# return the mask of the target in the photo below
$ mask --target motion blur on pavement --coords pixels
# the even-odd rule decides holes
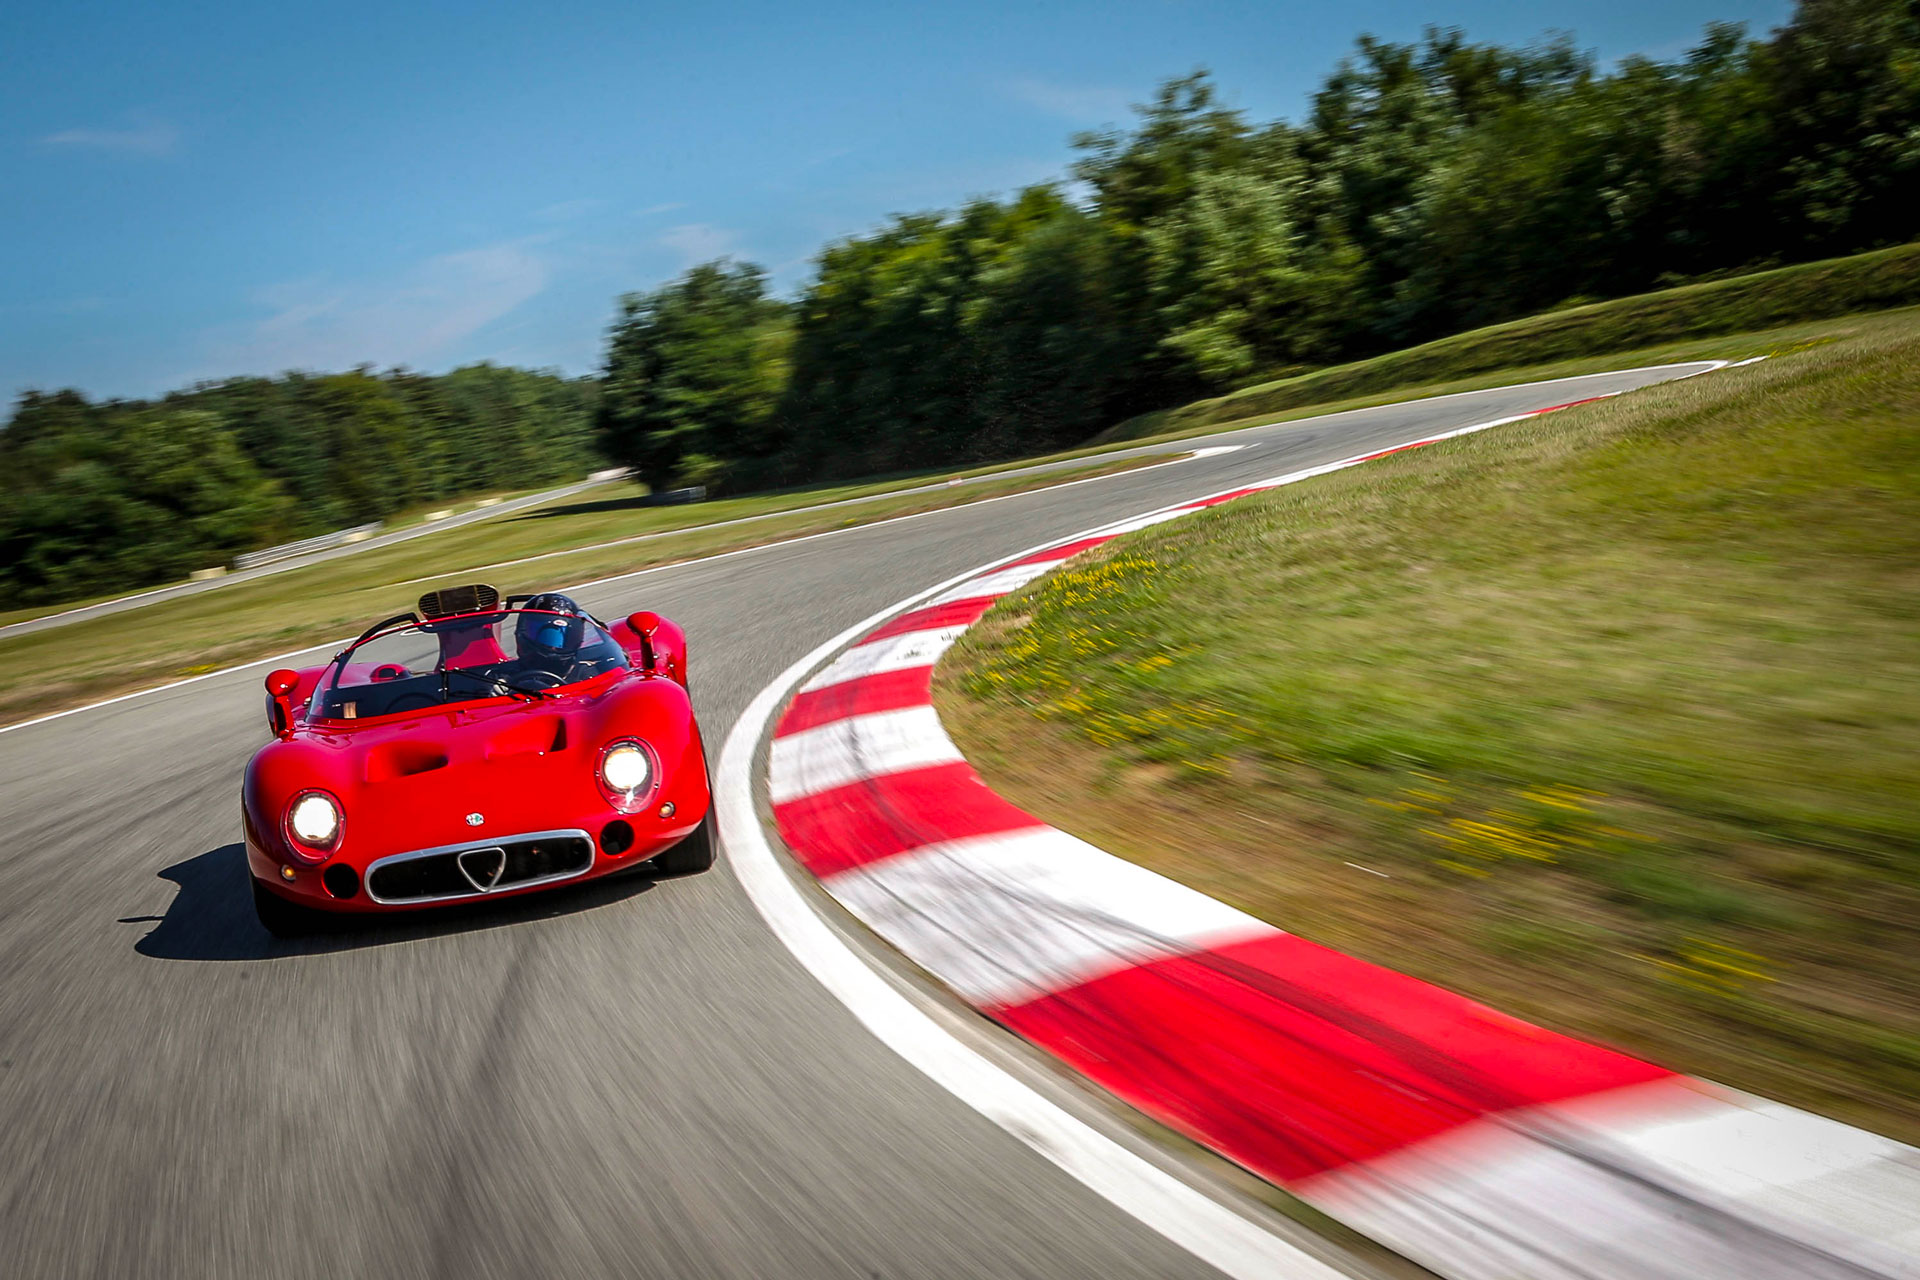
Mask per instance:
[[[1920,561],[1920,16],[1903,0],[1694,0],[1607,10],[1303,11],[1283,27],[1258,5],[814,13],[760,6],[686,20],[599,5],[542,16],[137,10],[111,3],[9,18],[25,60],[0,98],[12,141],[0,322],[0,804],[0,1226],[12,1275],[565,1276],[1894,1277],[1920,1272],[1920,683],[1913,584]],[[298,769],[241,793],[249,761],[269,743]],[[607,874],[670,852],[669,875]]]

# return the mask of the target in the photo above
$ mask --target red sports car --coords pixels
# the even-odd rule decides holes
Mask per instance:
[[[413,612],[380,621],[321,668],[276,670],[266,678],[268,722],[275,736],[247,766],[243,791],[244,834],[254,901],[261,924],[280,937],[310,930],[324,913],[385,913],[522,893],[644,866],[670,876],[705,871],[715,860],[709,773],[688,693],[684,634],[671,622],[645,611],[607,627],[558,593],[501,599],[494,587],[480,585],[429,592]]]

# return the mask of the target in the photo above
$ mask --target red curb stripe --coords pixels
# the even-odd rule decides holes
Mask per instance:
[[[1063,560],[1103,544],[1116,535],[1105,535],[1085,538],[1040,551],[1000,566],[1004,568]]]
[[[1221,494],[1211,496],[1185,505],[1181,510],[1197,510],[1217,505],[1250,495],[1266,491],[1273,486],[1257,485]]]
[[[1611,397],[1604,395],[1575,400],[1533,411],[1529,416],[1537,416],[1577,406],[1600,401]]]
[[[1044,826],[1040,821],[993,793],[965,761],[890,774],[836,788],[773,806],[776,826],[796,857],[816,876],[824,878],[937,842]]]
[[[1354,460],[1356,463],[1369,461],[1420,448],[1438,442],[1437,440],[1423,440],[1368,454]]]
[[[1210,952],[1143,964],[991,1015],[1132,1103],[1265,1177],[1286,1184],[1372,1159],[1495,1113],[1673,1076],[1662,1068],[1534,1027],[1447,991],[1282,933]]]
[[[957,625],[969,626],[978,620],[998,598],[983,596],[924,607],[902,615],[865,636],[858,644],[864,644],[919,630],[928,630]]]
[[[931,701],[931,680],[933,668],[929,665],[882,672],[834,684],[819,690],[803,692],[796,696],[775,728],[774,737],[779,738],[856,715],[929,705]]]

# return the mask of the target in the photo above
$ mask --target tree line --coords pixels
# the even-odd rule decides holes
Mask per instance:
[[[1802,0],[1788,23],[1761,40],[1716,24],[1683,59],[1629,58],[1605,72],[1566,39],[1527,49],[1475,44],[1447,29],[1408,45],[1363,38],[1314,94],[1305,120],[1257,124],[1225,106],[1204,72],[1168,81],[1129,128],[1077,137],[1078,159],[1060,181],[946,212],[906,215],[825,248],[796,300],[771,298],[762,269],[732,260],[705,264],[654,291],[626,296],[611,335],[599,418],[604,448],[654,482],[757,487],[977,461],[1068,446],[1120,419],[1307,367],[1358,358],[1575,301],[1618,296],[1729,271],[1821,258],[1909,240],[1920,234],[1920,6],[1909,0]]]
[[[1631,294],[1674,282],[1905,242],[1920,234],[1920,5],[1911,0],[1801,0],[1788,23],[1762,39],[1716,24],[1679,60],[1628,59],[1606,71],[1566,40],[1520,49],[1473,43],[1449,29],[1407,45],[1364,38],[1321,84],[1303,121],[1248,122],[1201,72],[1167,81],[1128,127],[1076,137],[1077,159],[1059,180],[950,211],[909,214],[826,247],[795,298],[774,297],[760,266],[722,259],[620,301],[600,378],[579,379],[480,364],[435,377],[402,371],[230,379],[147,401],[90,402],[76,391],[25,394],[0,437],[0,586],[18,603],[69,599],[174,578],[247,549],[362,522],[463,493],[571,478],[606,460],[633,466],[646,483],[743,490],[988,460],[1068,446],[1121,419],[1289,372],[1365,356],[1576,301]]]
[[[237,552],[376,520],[413,506],[489,489],[524,488],[577,477],[599,462],[593,434],[599,382],[482,364],[435,376],[399,371],[229,379],[150,400],[91,401],[74,390],[23,395],[0,438],[0,587],[18,604],[59,601],[173,579],[223,562]]]

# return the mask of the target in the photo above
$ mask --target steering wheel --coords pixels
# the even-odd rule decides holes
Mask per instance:
[[[507,683],[513,689],[528,693],[542,692],[556,688],[566,683],[565,678],[550,671],[539,669],[530,669],[518,672],[508,678]]]

